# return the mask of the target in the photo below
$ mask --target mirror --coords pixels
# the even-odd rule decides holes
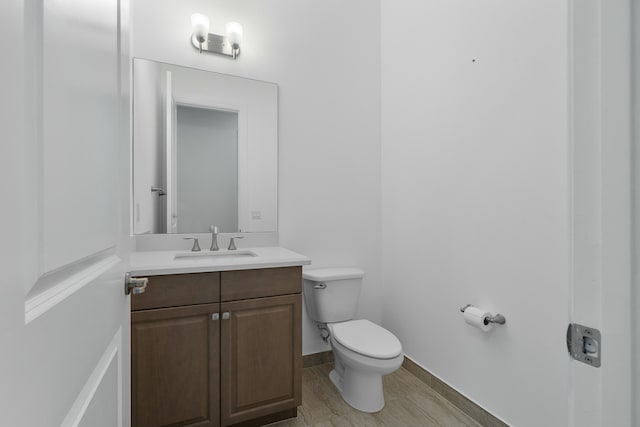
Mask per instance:
[[[133,127],[133,228],[135,234],[186,233],[208,233],[211,225],[217,225],[220,232],[277,232],[277,84],[264,82],[136,58],[134,62]]]

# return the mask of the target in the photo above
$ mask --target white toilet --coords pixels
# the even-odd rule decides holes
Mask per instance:
[[[330,378],[340,392],[346,402],[354,408],[364,412],[377,412],[385,406],[381,376],[392,373],[400,367],[403,361],[402,347],[398,339],[389,331],[367,320],[354,320],[358,298],[364,274],[363,270],[356,268],[323,268],[317,269],[303,270],[304,285],[303,290],[305,304],[309,317],[322,325],[326,324],[335,361],[335,369],[331,371]]]

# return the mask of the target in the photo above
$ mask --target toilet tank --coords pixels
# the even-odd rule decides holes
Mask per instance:
[[[308,316],[315,321],[325,323],[334,323],[354,319],[364,271],[358,268],[341,268],[324,268],[303,270],[303,295]]]

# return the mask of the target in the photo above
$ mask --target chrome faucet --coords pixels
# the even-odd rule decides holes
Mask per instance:
[[[228,248],[228,250],[236,250],[237,248],[235,244],[234,238],[235,239],[241,239],[244,237],[240,236],[234,236],[236,237],[231,237],[230,240]]]
[[[193,252],[197,252],[201,251],[198,240],[198,238],[192,237],[183,238],[186,240],[192,240],[194,241],[193,246],[191,250]]]
[[[219,235],[218,227],[213,225],[210,226],[210,231],[212,234],[212,241],[210,249],[210,251],[218,251],[219,249],[217,241],[218,233]]]

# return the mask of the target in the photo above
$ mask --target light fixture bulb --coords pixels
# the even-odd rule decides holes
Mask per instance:
[[[229,42],[234,50],[239,49],[240,45],[242,42],[243,32],[243,28],[239,23],[235,22],[228,22],[226,26],[227,37]]]
[[[200,13],[196,13],[191,16],[191,25],[192,23],[193,34],[198,42],[201,44],[208,39],[209,28],[210,22],[208,17]]]

